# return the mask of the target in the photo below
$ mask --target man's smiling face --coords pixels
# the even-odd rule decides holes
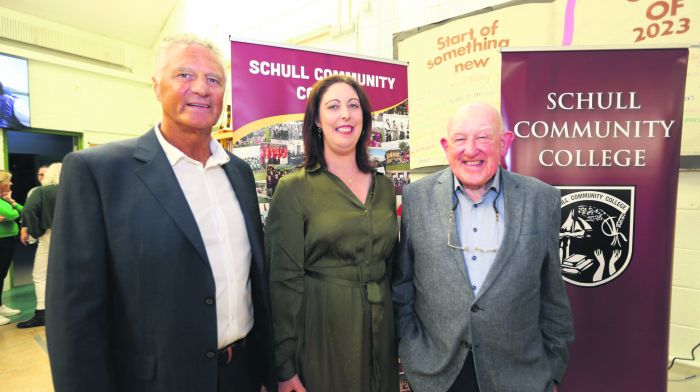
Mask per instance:
[[[467,190],[482,194],[485,189],[485,185],[496,173],[502,156],[506,154],[511,144],[513,137],[512,132],[502,130],[502,124],[498,112],[490,106],[483,104],[473,104],[464,107],[456,112],[450,119],[447,131],[447,137],[441,139],[442,146],[445,151],[448,162],[453,173]]]
[[[164,55],[162,67],[153,80],[155,93],[162,105],[163,113],[162,128],[167,129],[177,128],[184,131],[199,131],[210,132],[212,127],[219,119],[223,105],[223,97],[225,90],[225,74],[219,58],[209,49],[197,44],[176,44]]]

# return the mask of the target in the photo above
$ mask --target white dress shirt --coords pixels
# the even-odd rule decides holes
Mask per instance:
[[[210,143],[211,155],[205,165],[187,156],[163,138],[159,123],[155,128],[156,136],[172,167],[198,226],[215,281],[218,341],[218,347],[221,348],[247,335],[253,325],[253,309],[249,276],[252,254],[241,207],[222,165],[227,163],[230,159],[218,142],[212,139]]]

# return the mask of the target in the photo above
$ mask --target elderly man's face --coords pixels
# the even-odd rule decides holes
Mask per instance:
[[[223,105],[223,97],[225,90],[225,78],[224,70],[217,57],[212,51],[197,44],[177,44],[169,49],[159,75],[158,80],[154,79],[154,89],[163,109],[163,129],[177,128],[183,130],[211,132],[211,127],[219,120]]]
[[[485,105],[474,105],[456,112],[449,121],[447,133],[447,137],[440,140],[452,171],[466,189],[482,196],[485,191],[484,185],[493,177],[497,170],[502,156],[507,153],[513,138],[512,132],[506,131],[502,133],[500,127],[499,114],[492,108]]]

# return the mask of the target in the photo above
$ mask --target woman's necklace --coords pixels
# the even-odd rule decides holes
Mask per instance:
[[[358,168],[352,175],[348,176],[342,175],[340,173],[332,172],[345,183],[348,184],[352,184],[354,180],[360,172]]]
[[[355,178],[360,172],[358,169],[352,176],[348,177],[340,177],[346,182],[350,184],[352,184],[352,183]]]

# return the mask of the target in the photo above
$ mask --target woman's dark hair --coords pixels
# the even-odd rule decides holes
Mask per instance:
[[[330,86],[337,83],[345,83],[351,86],[357,93],[362,111],[362,118],[363,118],[361,135],[356,144],[356,162],[360,171],[367,173],[371,171],[372,167],[369,162],[369,158],[367,148],[368,141],[371,136],[372,117],[370,104],[367,96],[363,89],[356,80],[348,76],[340,75],[331,75],[315,83],[308,98],[304,118],[302,131],[305,154],[305,161],[303,167],[310,168],[317,164],[323,167],[327,166],[325,160],[324,153],[324,138],[318,136],[319,129],[316,125],[319,116],[321,100],[322,97]]]

